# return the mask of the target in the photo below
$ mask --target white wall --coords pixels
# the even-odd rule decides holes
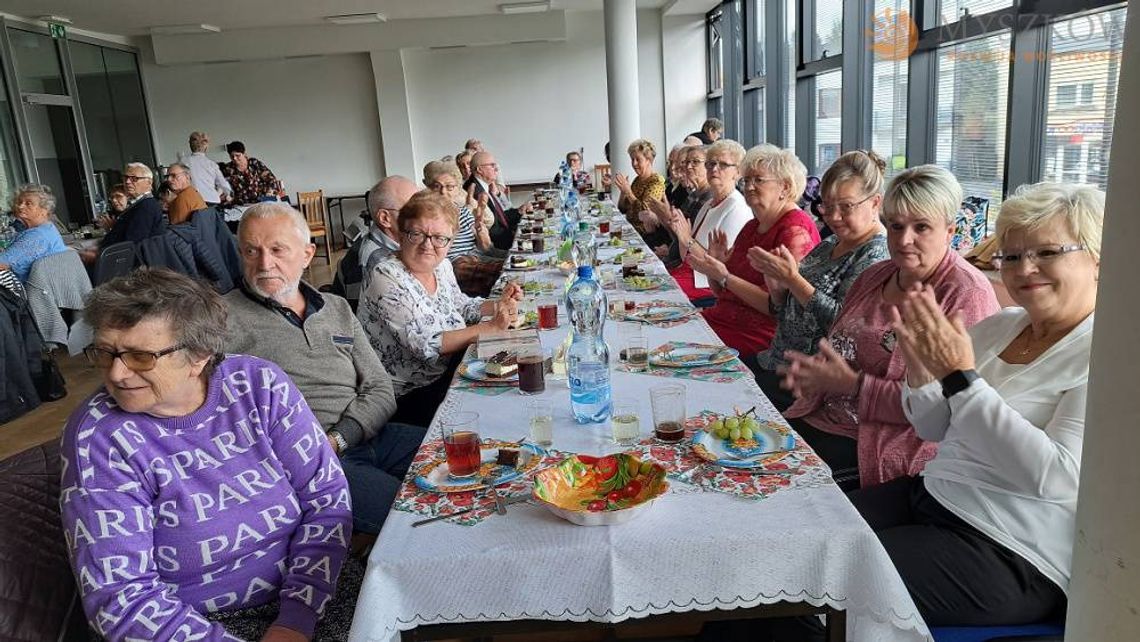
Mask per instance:
[[[159,161],[165,165],[177,160],[177,153],[188,153],[187,136],[193,130],[208,131],[212,142],[210,158],[225,160],[224,144],[234,139],[244,142],[249,153],[265,162],[284,183],[288,193],[324,188],[326,194],[363,193],[383,175],[376,92],[371,61],[366,53],[287,59],[203,64],[156,66],[148,51],[142,51],[143,76],[152,115]]]
[[[479,138],[496,155],[506,181],[549,180],[565,152],[583,145],[587,167],[604,159],[603,146],[608,137],[603,20],[601,12],[567,12],[566,17],[566,41],[442,49],[410,49],[404,51],[404,69],[416,167],[441,156],[456,153],[468,137]],[[642,135],[659,146],[664,143],[664,126],[660,18],[658,11],[640,11],[638,32]]]

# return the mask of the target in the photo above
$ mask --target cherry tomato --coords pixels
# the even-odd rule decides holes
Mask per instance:
[[[643,487],[642,483],[638,479],[633,479],[621,491],[624,497],[629,498],[636,497],[641,491]]]
[[[585,455],[577,455],[579,461],[580,461],[584,464],[592,466],[598,462],[598,458],[593,456]]]
[[[589,503],[587,507],[588,511],[597,512],[605,510],[606,506],[606,502],[603,500],[594,500]]]
[[[608,493],[606,497],[609,502],[616,503],[620,501],[623,497],[622,491],[615,490]]]
[[[607,480],[611,478],[618,472],[619,464],[618,460],[612,456],[607,456],[599,459],[595,466],[602,480]]]

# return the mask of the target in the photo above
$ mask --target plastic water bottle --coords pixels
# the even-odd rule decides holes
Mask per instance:
[[[586,221],[579,221],[578,229],[573,238],[572,255],[573,260],[576,267],[587,266],[593,266],[595,262],[597,251],[594,235]]]
[[[592,266],[584,265],[578,268],[578,278],[567,294],[566,305],[573,328],[573,337],[567,353],[567,364],[572,413],[578,423],[598,423],[606,420],[611,412],[611,390],[608,346],[602,337],[606,307],[606,297],[600,285],[594,280]]]

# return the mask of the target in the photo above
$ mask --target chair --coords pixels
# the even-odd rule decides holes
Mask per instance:
[[[111,245],[102,250],[95,264],[93,284],[96,287],[114,278],[130,273],[135,264],[135,252],[134,243],[130,241],[123,241]]]
[[[66,345],[71,324],[72,312],[82,310],[84,306],[84,298],[92,289],[89,276],[77,252],[70,248],[63,252],[42,257],[33,263],[25,286],[29,307],[45,342]]]
[[[365,212],[361,212],[357,217],[353,218],[351,222],[346,229],[342,231],[345,242],[345,247],[351,247],[359,238],[365,234],[368,228],[368,223]]]
[[[331,240],[329,231],[330,227],[326,201],[322,190],[308,192],[298,192],[298,200],[297,205],[308,223],[311,237],[315,238],[323,237],[326,250],[325,256],[328,265],[332,266],[331,255]]]

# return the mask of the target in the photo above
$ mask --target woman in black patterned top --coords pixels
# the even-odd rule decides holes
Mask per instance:
[[[873,152],[857,150],[845,154],[835,161],[823,176],[821,190],[824,201],[820,208],[825,223],[834,231],[798,263],[792,254],[786,251],[768,252],[760,248],[750,248],[749,255],[752,266],[763,273],[770,288],[770,312],[778,321],[777,330],[769,349],[745,360],[755,373],[759,386],[781,413],[795,400],[790,392],[781,388],[778,367],[784,364],[784,350],[791,349],[808,354],[816,353],[820,339],[825,336],[840,311],[845,294],[864,269],[889,257],[883,228],[879,220],[886,163]]]
[[[266,200],[274,200],[286,198],[282,184],[268,167],[258,159],[248,156],[244,144],[239,141],[234,141],[225,146],[232,162],[219,164],[223,174],[233,190],[228,205],[250,205]]]

